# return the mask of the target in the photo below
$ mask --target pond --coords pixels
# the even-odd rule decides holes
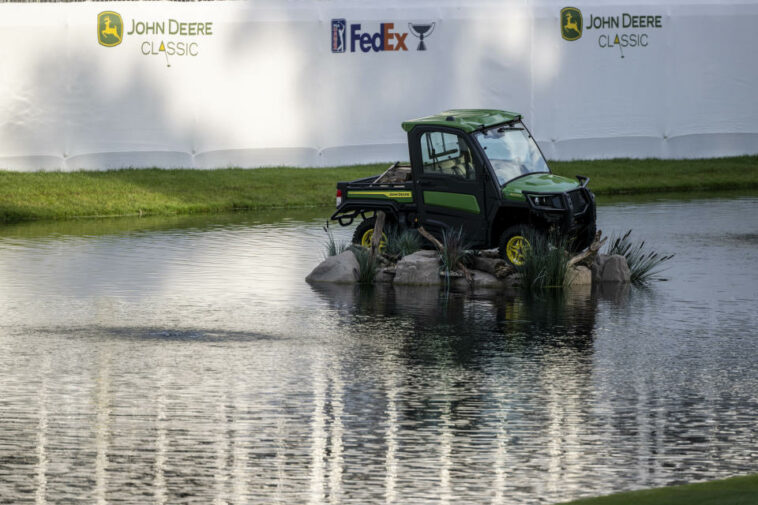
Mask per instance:
[[[353,287],[309,286],[303,279],[322,258],[326,209],[220,216],[103,220],[17,225],[0,229],[0,503],[118,502],[183,503],[549,503],[625,490],[718,478],[758,471],[758,349],[756,303],[758,296],[758,197],[745,197],[615,203],[599,207],[599,226],[607,233],[629,230],[661,252],[677,254],[660,281],[643,288],[606,289],[563,295],[482,297],[423,288],[361,290]],[[338,239],[348,240],[351,230],[335,228]]]

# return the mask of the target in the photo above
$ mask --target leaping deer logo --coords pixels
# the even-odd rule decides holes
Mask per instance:
[[[561,10],[561,18],[562,22],[561,27],[561,34],[564,39],[570,41],[576,40],[580,38],[582,34],[582,29],[583,21],[581,12],[579,9],[572,7],[566,7]]]
[[[577,32],[579,31],[578,27],[575,21],[573,21],[573,18],[570,12],[568,12],[566,18],[566,22],[564,25],[564,29],[567,30],[573,30]],[[107,22],[107,17],[106,20]]]
[[[123,28],[123,22],[119,14],[111,11],[100,12],[98,16],[98,41],[102,46],[111,47],[120,44],[122,40]]]
[[[119,36],[118,31],[116,26],[110,26],[111,21],[110,17],[106,16],[104,20],[105,24],[105,28],[101,32],[102,36],[105,37],[111,35],[115,37],[120,41],[121,37]]]

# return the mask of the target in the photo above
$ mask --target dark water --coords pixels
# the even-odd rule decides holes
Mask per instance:
[[[312,288],[302,280],[322,256],[324,211],[218,217],[100,221],[25,225],[0,229],[0,503],[548,503],[617,491],[758,472],[758,272],[758,197],[743,198],[616,204],[599,209],[599,222],[605,232],[633,229],[660,251],[677,255],[665,277],[647,289],[619,289],[532,298],[515,293],[493,297],[441,293],[426,289],[361,290],[331,286]]]

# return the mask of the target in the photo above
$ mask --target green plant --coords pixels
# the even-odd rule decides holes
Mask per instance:
[[[465,240],[462,228],[450,230],[443,230],[442,239],[442,249],[439,253],[441,264],[441,269],[447,276],[458,268],[459,263],[465,265],[469,260],[472,254],[470,246]]]
[[[387,256],[401,258],[411,254],[421,249],[422,243],[421,237],[415,229],[407,229],[400,231],[394,227],[388,230],[387,237],[387,241],[383,251]]]
[[[358,246],[353,245],[351,248],[355,256],[359,266],[357,283],[362,284],[373,284],[378,270],[378,264],[376,258],[372,255],[368,249]]]
[[[530,245],[524,249],[524,263],[516,269],[521,275],[523,286],[528,290],[542,290],[550,288],[559,289],[564,287],[568,270],[568,261],[570,257],[568,253],[568,243],[566,238],[559,235],[553,236],[548,236],[532,230],[527,230],[524,235]]]
[[[323,228],[327,235],[327,239],[324,244],[325,246],[325,257],[335,256],[343,252],[348,249],[350,245],[349,242],[343,241],[336,241],[333,235],[332,231],[328,226],[324,226]]]
[[[644,284],[656,278],[656,275],[662,271],[661,264],[673,258],[675,254],[667,255],[660,255],[656,252],[651,250],[646,250],[645,241],[640,242],[635,244],[630,237],[632,230],[628,230],[624,235],[612,235],[608,245],[606,254],[611,255],[621,255],[625,257],[631,273],[631,281],[636,284]]]

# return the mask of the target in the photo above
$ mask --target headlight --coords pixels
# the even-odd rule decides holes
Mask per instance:
[[[561,197],[557,195],[550,195],[546,196],[532,196],[532,201],[536,207],[544,207],[558,209],[562,209],[563,205]]]

